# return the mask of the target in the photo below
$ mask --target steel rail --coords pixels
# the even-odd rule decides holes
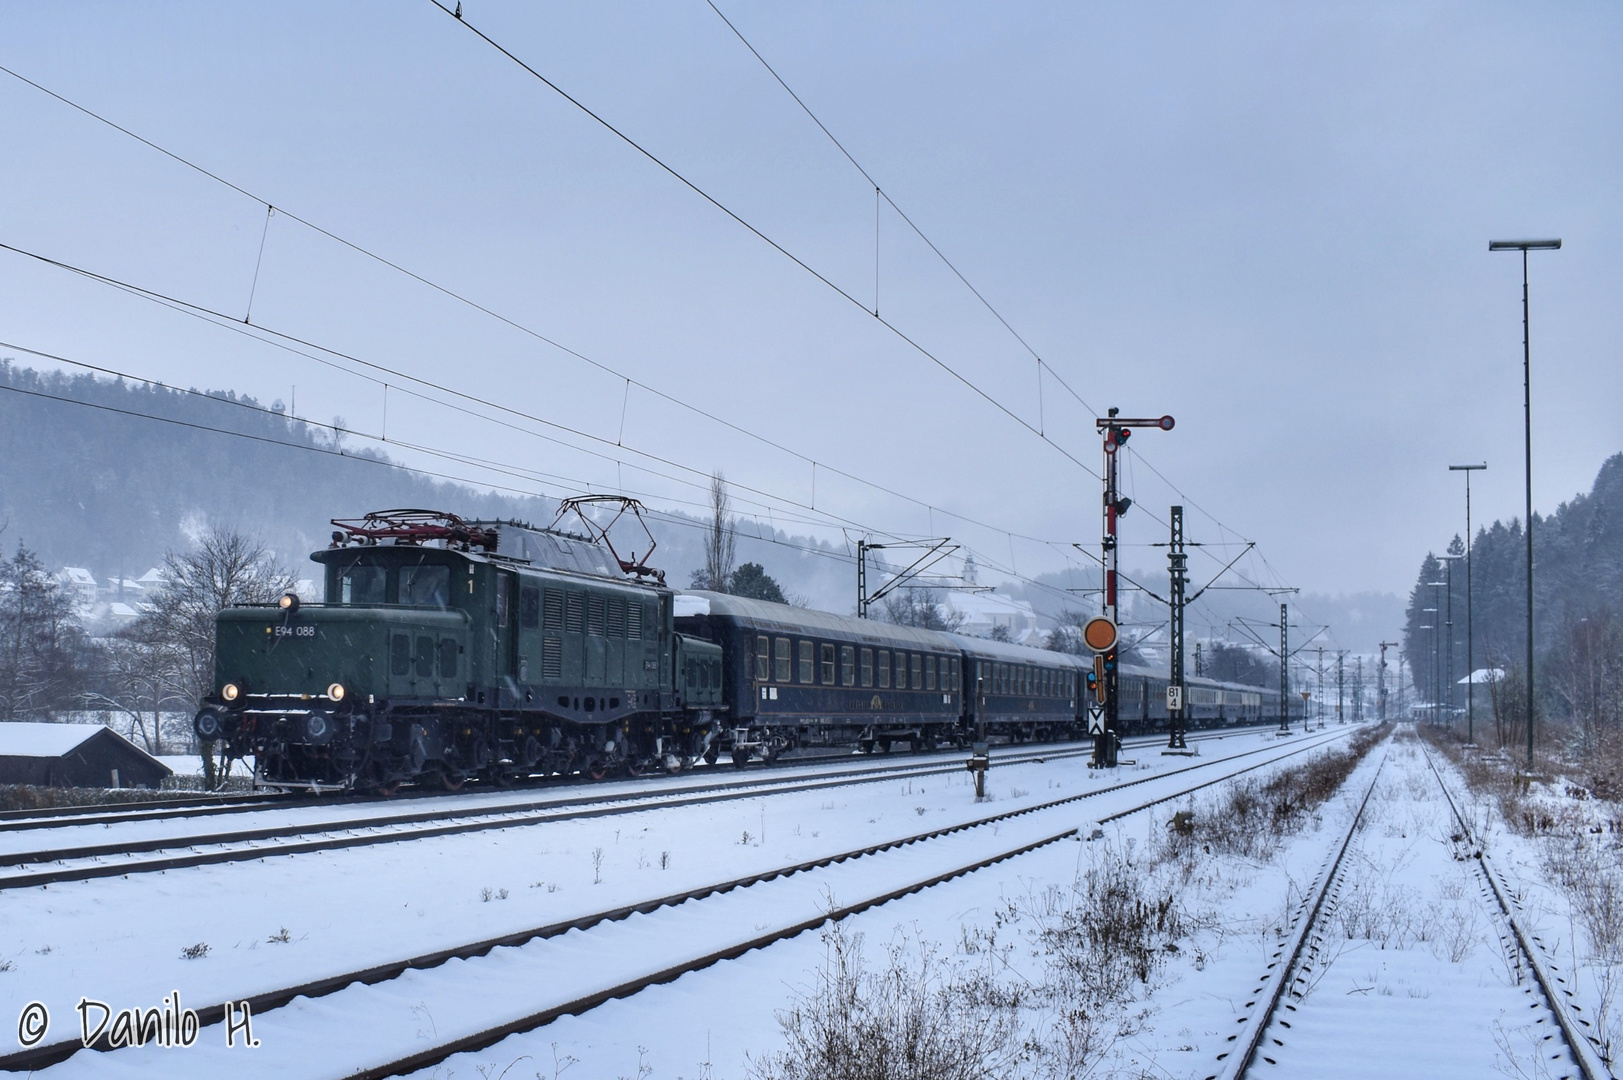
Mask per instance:
[[[726,893],[753,885],[890,851],[1017,818],[1174,775],[1165,773],[1102,789],[1064,797],[830,855],[778,867],[602,911],[352,971],[322,977],[291,986],[231,1000],[239,1007],[245,999],[255,1015],[261,1015],[301,997],[318,998],[352,985],[385,982],[413,970],[432,969],[453,960],[480,957],[499,947],[519,946],[669,907]],[[56,1064],[85,1048],[80,1040],[69,1038],[0,1056],[0,1070],[33,1070]],[[1333,742],[1348,733],[1344,731],[1307,745],[1293,747],[1266,760],[1191,786],[1101,820],[1115,820]],[[1050,837],[846,909],[847,915],[1076,834],[1074,827]],[[798,933],[844,914],[820,915],[818,918],[726,951],[731,955],[711,954],[702,967]],[[545,1011],[536,1027],[567,1013],[582,1010],[634,991],[621,986],[567,1006]],[[221,1003],[194,1008],[203,1027],[215,1025],[226,1020],[228,1005]],[[668,980],[697,967],[687,966],[650,975],[636,989]],[[1230,758],[1176,770],[1182,772],[1235,760]],[[105,1036],[90,1048],[111,1053]],[[1245,755],[1282,750],[1276,742]],[[446,1050],[444,1056],[477,1046]]]
[[[497,818],[420,828],[274,843],[267,846],[187,853],[130,863],[103,863],[87,866],[67,866],[0,875],[0,891],[68,882],[300,854],[427,839],[538,824],[699,805],[779,794],[959,772],[962,766],[920,764],[875,771],[848,772],[813,782],[787,777],[770,785],[719,785],[672,795],[638,793],[549,803],[546,810],[532,812],[501,810],[436,812],[429,820],[447,816]],[[183,837],[137,845],[113,844],[87,849],[27,853],[36,862],[123,854],[144,850],[157,851],[208,844],[228,844],[364,828],[384,829],[413,820],[390,819],[283,827],[262,832]],[[1071,798],[1084,798],[1271,750],[1273,746],[1264,747],[1109,786]],[[1085,755],[1087,750],[1060,753],[1033,752],[1005,765]],[[1303,750],[1342,737],[1343,731],[1313,741]],[[718,793],[702,793],[720,787]]]
[[[1471,841],[1477,866],[1490,887],[1500,912],[1508,924],[1551,1011],[1554,1015],[1572,1054],[1586,1080],[1616,1080],[1610,1066],[1600,1055],[1597,1038],[1579,1028],[1594,1028],[1588,1020],[1572,1015],[1583,1011],[1574,999],[1574,993],[1555,972],[1536,934],[1532,934],[1518,915],[1520,905],[1485,851],[1483,845],[1458,807],[1448,786],[1430,753],[1422,743],[1421,752],[1439,785],[1462,834]]]
[[[1334,846],[1311,892],[1300,906],[1287,936],[1276,951],[1250,1001],[1243,1006],[1251,1011],[1239,1021],[1241,1029],[1227,1039],[1237,1046],[1218,1055],[1221,1066],[1204,1080],[1239,1080],[1249,1068],[1269,1024],[1287,987],[1294,983],[1302,952],[1334,882],[1386,762],[1384,754],[1345,833]]]
[[[0,810],[0,831],[14,831],[82,825],[164,820],[177,817],[191,818],[312,806],[333,806],[450,799],[456,796],[436,791],[410,790],[392,796],[331,794],[318,796],[296,793],[245,792],[238,794],[209,793],[129,802],[28,809]],[[517,783],[511,788],[480,787],[464,790],[463,795],[493,794],[502,791],[553,790],[590,786],[598,782],[573,776],[545,778]],[[780,757],[774,765],[787,768],[853,759],[857,755],[842,753]],[[1189,736],[1190,741],[1210,741],[1251,732],[1266,725],[1248,724],[1201,730]],[[943,748],[935,751],[911,751],[912,760],[933,759],[962,753],[962,748]],[[1123,740],[1123,748],[1159,745],[1162,735],[1131,736]],[[1002,744],[1002,748],[1045,746],[1057,753],[1084,740],[1067,740],[1046,744]],[[751,762],[750,771],[774,767],[763,762]],[[651,776],[643,778],[655,783],[665,777]]]

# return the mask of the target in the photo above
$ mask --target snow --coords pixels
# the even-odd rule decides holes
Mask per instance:
[[[1184,768],[1188,760],[1141,753],[1143,767],[1100,774],[1074,759],[993,767],[990,805],[973,802],[967,771],[517,828],[0,893],[0,955],[14,966],[0,981],[0,1015],[16,1015],[31,999],[47,1003],[53,1016],[52,1041],[73,1033],[73,1004],[83,994],[119,1007],[156,1005],[177,987],[187,1002],[219,1002],[399,957],[540,926],[698,886]],[[657,961],[697,955],[742,932],[812,918],[834,897],[843,904],[1028,840],[1045,838],[1182,788],[1187,779],[1168,777],[891,852],[781,879],[720,897],[421,972],[372,987],[355,987],[255,1019],[259,1051],[222,1058],[223,1028],[206,1028],[201,1046],[162,1052],[165,1075],[337,1075],[366,1056],[378,1061],[437,1032],[437,1037],[619,981]],[[725,1015],[685,991],[702,975],[744,997],[749,1024],[725,1019],[734,1056],[771,1046],[784,985],[802,979],[818,935],[808,934],[764,951],[772,976],[757,981],[734,961],[659,989],[682,996],[620,1036],[662,1046],[660,1076],[689,1071],[706,1024]],[[928,917],[940,940],[957,940],[956,926],[1030,880],[1070,881],[1088,845],[1066,841],[860,915],[877,927]],[[55,1076],[151,1071],[149,1052],[80,1055],[44,1073]],[[1223,754],[1275,745],[1281,752],[1319,742],[1325,735],[1280,742],[1252,733],[1222,741]],[[519,1041],[532,1049],[557,1039],[560,1021]],[[617,1066],[599,1054],[579,1075],[613,1075]],[[623,1004],[640,1010],[662,997],[650,990]],[[184,960],[181,951],[200,942],[211,947],[202,959]],[[1223,767],[1210,745],[1202,765]],[[1146,827],[1144,814],[1114,829]]]
[[[99,724],[63,724],[39,722],[9,721],[0,723],[0,757],[25,757],[54,758],[67,754],[101,730],[112,730]]]

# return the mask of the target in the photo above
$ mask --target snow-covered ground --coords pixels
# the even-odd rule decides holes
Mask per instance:
[[[1100,774],[1075,759],[1001,767],[991,774],[992,803],[974,803],[967,773],[886,782],[387,845],[0,893],[0,956],[11,964],[0,976],[0,1009],[16,1016],[30,1000],[46,1003],[53,1018],[50,1041],[74,1034],[73,1005],[82,994],[120,1007],[155,1006],[177,987],[188,1003],[216,1002],[362,966],[533,927],[631,902],[1201,764],[1231,771],[1267,756],[1218,767],[1218,756],[1276,745],[1283,752],[1326,736],[1279,741],[1253,733],[1207,746],[1196,761],[1139,751],[1141,766]],[[220,1075],[222,1070],[307,1075],[342,1072],[336,1047],[347,1046],[377,1061],[391,1044],[559,997],[585,982],[611,980],[669,949],[690,955],[714,935],[811,917],[833,898],[841,903],[1033,839],[1080,827],[1189,783],[1187,777],[1170,777],[910,848],[743,890],[726,904],[710,900],[541,943],[533,963],[517,949],[293,1006],[255,1021],[260,1050],[220,1059],[219,1029],[209,1029],[200,1047],[161,1052],[167,1074]],[[998,895],[1037,878],[1068,882],[1091,844],[1062,843],[875,910],[881,920],[924,921],[940,929],[963,922],[940,912],[940,900],[990,911]],[[806,970],[804,952],[814,933],[765,950],[778,976],[746,987],[753,1022],[726,1028],[731,1062],[721,1075],[741,1075],[741,1053],[772,1045],[784,980]],[[627,1032],[628,1045],[658,1043],[663,1075],[674,1075],[715,1013],[703,1000],[666,1007],[659,1024]],[[144,1051],[133,1055],[79,1054],[47,1075],[152,1068]],[[733,984],[757,959],[751,956],[630,999],[628,1007],[706,976]],[[574,1075],[612,1075],[620,1066],[603,1057]],[[472,981],[456,985],[443,978],[464,968]],[[357,1039],[367,1019],[383,1025]],[[497,993],[500,977],[517,979]],[[574,1056],[598,1050],[583,1043]]]

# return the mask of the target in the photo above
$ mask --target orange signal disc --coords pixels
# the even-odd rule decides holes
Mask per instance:
[[[1103,617],[1096,617],[1085,624],[1082,631],[1083,642],[1094,652],[1105,652],[1115,645],[1118,635],[1117,627],[1110,619]]]

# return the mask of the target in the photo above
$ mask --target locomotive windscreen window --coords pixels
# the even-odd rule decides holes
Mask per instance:
[[[925,685],[925,689],[933,691],[936,687],[936,658],[932,655],[927,655],[924,659]]]
[[[606,606],[603,597],[596,595],[587,595],[587,633],[592,636],[605,636]]]
[[[627,626],[626,635],[628,639],[636,640],[642,638],[643,616],[643,609],[641,604],[637,602],[630,602],[627,611]]]
[[[871,688],[874,684],[874,657],[872,648],[862,648],[860,660],[861,670],[861,685],[866,688]]]
[[[877,656],[878,687],[882,689],[888,689],[891,685],[891,654],[889,650],[879,650]]]
[[[607,636],[617,638],[623,637],[625,628],[625,600],[621,598],[612,598],[608,601],[607,612]]]
[[[790,639],[777,637],[774,641],[774,681],[780,683],[789,683],[791,678]]]
[[[557,632],[563,628],[563,594],[556,590],[548,589],[544,591],[543,612],[543,619],[544,629],[548,631]]]
[[[436,655],[436,641],[431,637],[419,635],[416,640],[415,674],[420,678],[429,678],[433,677]]]
[[[536,587],[525,586],[520,590],[520,627],[526,629],[536,629],[540,624],[541,590]]]
[[[339,578],[340,603],[348,605],[368,605],[385,603],[386,569],[380,566],[355,565],[345,570]]]
[[[756,637],[755,676],[757,680],[764,681],[769,679],[771,657],[770,652],[770,640],[766,635]]]
[[[450,585],[450,567],[442,565],[401,566],[399,573],[399,603],[406,605],[444,607],[448,605]]]
[[[914,690],[923,689],[922,676],[922,658],[920,654],[911,654],[910,662],[911,672],[911,685]]]
[[[391,662],[391,673],[396,676],[406,676],[410,674],[412,661],[412,648],[410,636],[402,634],[392,635],[390,652]]]
[[[856,686],[855,648],[851,646],[842,646],[840,651],[841,669],[841,681],[844,686]]]
[[[454,638],[443,638],[439,640],[438,653],[438,668],[439,678],[447,680],[454,679],[457,673],[458,643]]]
[[[821,683],[825,685],[833,685],[835,681],[835,653],[834,646],[830,644],[823,644],[820,649]]]
[[[583,594],[572,592],[567,594],[565,629],[567,633],[578,634],[584,632],[584,619],[585,599]]]

